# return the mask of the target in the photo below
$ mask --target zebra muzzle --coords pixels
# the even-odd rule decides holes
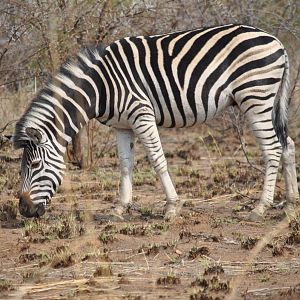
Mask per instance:
[[[41,216],[45,213],[45,207],[43,203],[39,203],[37,204],[33,203],[29,194],[30,193],[23,193],[20,195],[19,204],[19,210],[21,215],[28,218],[34,217],[38,217],[37,218]]]

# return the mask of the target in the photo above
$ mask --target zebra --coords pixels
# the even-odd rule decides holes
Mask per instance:
[[[43,215],[46,207],[62,182],[65,170],[64,155],[67,146],[83,126],[90,120],[95,118],[101,123],[115,129],[121,176],[119,190],[119,201],[113,211],[115,215],[122,217],[125,210],[132,201],[132,186],[134,162],[134,143],[136,137],[145,148],[151,164],[160,180],[166,197],[165,216],[167,220],[173,219],[179,211],[181,205],[168,171],[167,163],[162,147],[157,127],[175,128],[185,128],[204,123],[213,118],[230,106],[237,106],[246,117],[262,151],[265,164],[265,174],[263,188],[259,202],[251,212],[249,218],[253,221],[260,221],[273,202],[276,179],[281,158],[286,186],[286,209],[292,216],[299,197],[295,163],[295,146],[293,140],[288,136],[287,119],[289,100],[289,63],[287,53],[283,45],[277,38],[262,30],[248,25],[229,24],[220,26],[201,28],[149,36],[126,37],[116,41],[105,47],[101,45],[82,49],[76,57],[61,66],[59,71],[38,93],[16,125],[14,139],[15,149],[24,148],[21,166],[21,188],[19,200],[19,212],[26,217],[38,217]]]

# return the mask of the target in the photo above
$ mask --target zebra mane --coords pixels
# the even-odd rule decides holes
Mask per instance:
[[[52,75],[44,86],[36,95],[29,104],[25,112],[16,124],[15,128],[15,132],[13,138],[13,145],[15,149],[24,148],[29,143],[30,139],[25,131],[26,127],[30,127],[39,128],[39,125],[35,122],[35,118],[29,113],[38,105],[36,104],[42,102],[42,95],[48,95],[51,91],[51,85],[53,85],[57,76],[63,76],[67,72],[70,67],[74,67],[79,68],[82,72],[87,73],[89,72],[89,68],[84,62],[83,58],[87,58],[91,61],[95,61],[95,57],[101,57],[104,55],[106,47],[102,44],[99,44],[95,46],[87,46],[82,48],[74,58],[67,58],[66,62],[61,65],[58,72],[53,77]]]
[[[104,55],[106,47],[102,44],[99,44],[95,46],[86,46],[82,48],[81,49],[73,59],[73,57],[69,58],[67,58],[65,63],[62,64],[59,70],[58,74],[63,73],[64,73],[67,68],[71,65],[78,67],[84,72],[89,70],[89,67],[85,64],[83,62],[82,57],[85,57],[91,61],[94,61],[96,56],[100,56],[101,57]]]

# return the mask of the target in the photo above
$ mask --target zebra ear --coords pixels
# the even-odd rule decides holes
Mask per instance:
[[[36,145],[40,144],[42,140],[42,136],[41,132],[36,129],[31,127],[27,127],[25,130],[25,131],[28,136]]]

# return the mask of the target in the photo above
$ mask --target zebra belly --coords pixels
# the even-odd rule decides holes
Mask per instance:
[[[205,104],[200,93],[194,97],[183,96],[180,100],[176,99],[168,99],[169,105],[172,109],[168,109],[160,110],[156,102],[153,106],[155,110],[156,119],[156,123],[160,126],[167,127],[174,127],[178,128],[185,127],[190,127],[196,124],[200,124],[212,119],[227,108],[229,106],[233,104],[233,100],[231,95],[229,91],[226,90],[221,93],[221,97],[216,100],[213,93],[208,99],[207,104]],[[165,101],[165,99],[160,99],[161,106],[166,107],[166,105],[161,101]],[[181,106],[181,109],[178,108]]]

